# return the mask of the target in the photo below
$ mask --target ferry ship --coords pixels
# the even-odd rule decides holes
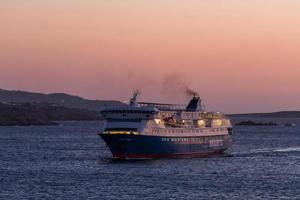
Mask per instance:
[[[100,113],[105,120],[101,131],[99,135],[105,142],[109,148],[114,159],[146,159],[169,158],[180,158],[203,157],[220,154],[229,148],[232,143],[231,134],[232,136],[232,128],[230,120],[222,114],[218,112],[205,112],[200,98],[196,93],[186,106],[173,104],[150,103],[144,102],[137,102],[138,91],[135,91],[130,101],[129,105],[104,110]]]

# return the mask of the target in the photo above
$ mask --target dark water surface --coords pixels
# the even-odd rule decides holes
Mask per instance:
[[[64,126],[42,127],[0,127],[0,199],[131,199],[280,199],[300,199],[300,120],[291,119],[287,122],[296,122],[298,127],[234,127],[234,144],[226,156],[212,158],[161,160],[127,162],[113,161],[109,159],[110,153],[106,150],[105,145],[96,133],[102,123],[96,122],[65,122]]]

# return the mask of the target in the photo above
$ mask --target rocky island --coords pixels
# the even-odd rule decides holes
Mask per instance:
[[[234,125],[239,126],[277,126],[278,124],[271,122],[262,122],[246,121],[241,121],[243,122],[239,122]]]

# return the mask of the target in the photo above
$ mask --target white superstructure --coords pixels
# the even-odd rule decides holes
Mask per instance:
[[[137,103],[136,98],[138,93],[134,93],[134,96],[131,100],[130,105],[113,109],[103,111],[102,114],[106,120],[103,132],[108,132],[112,134],[122,134],[126,133],[131,134],[164,136],[201,136],[224,135],[229,134],[228,130],[231,126],[230,120],[220,113],[205,112],[201,104],[201,99],[195,95],[188,105],[185,108],[181,105],[150,103]]]

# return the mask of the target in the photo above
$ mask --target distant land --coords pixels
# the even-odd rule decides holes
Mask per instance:
[[[123,105],[125,105],[118,101],[94,100],[90,100],[77,96],[61,93],[46,94],[23,91],[13,91],[0,89],[0,126],[10,126],[49,125],[58,125],[57,121],[70,121],[77,120],[75,121],[87,120],[101,120],[100,111],[107,108]]]
[[[106,108],[122,105],[124,105],[124,104],[118,101],[96,100],[91,100],[85,99],[81,97],[67,94],[63,93],[54,93],[50,94],[36,93],[33,92],[8,90],[0,89],[0,102],[5,103],[13,102],[16,103],[51,103],[59,105],[64,107],[71,108],[82,109],[94,111],[98,111],[102,110]]]
[[[264,118],[300,118],[300,111],[280,111],[280,112],[262,113],[257,113],[239,114],[228,114],[228,116],[233,117],[243,117]]]
[[[34,125],[57,125],[56,121],[85,120],[101,120],[100,111],[107,108],[125,105],[119,101],[95,100],[90,100],[77,96],[61,93],[46,94],[23,91],[14,91],[0,89],[0,126],[12,126],[19,125],[23,126]],[[262,113],[236,114],[230,114],[227,116],[234,117],[257,118],[300,118],[300,111],[280,111],[282,112]]]
[[[63,107],[59,105],[46,103],[0,103],[0,126],[14,126],[18,125],[18,126],[41,125],[58,125],[57,121],[70,121],[77,120],[75,121],[100,120],[101,118],[99,112],[72,108]]]

